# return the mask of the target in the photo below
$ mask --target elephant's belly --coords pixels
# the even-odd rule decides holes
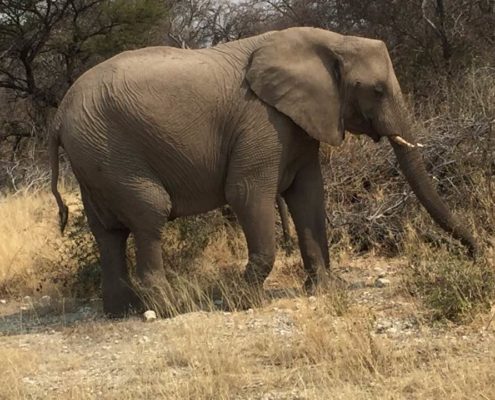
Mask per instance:
[[[159,179],[170,198],[171,204],[170,218],[174,218],[204,213],[219,207],[225,204],[224,177],[222,165],[210,166],[203,165],[197,160],[191,164],[184,162],[180,163],[168,162],[173,160],[164,157],[160,166],[155,169]]]
[[[186,142],[185,137],[175,140],[175,144],[164,143],[156,150],[148,147],[143,153],[142,159],[151,167],[156,177],[162,184],[170,198],[172,207],[170,217],[174,218],[203,213],[219,207],[225,204],[225,179],[227,164],[227,160],[220,152],[221,145],[212,140],[209,148],[196,137],[195,144]]]
[[[222,189],[217,188],[211,191],[192,194],[190,193],[183,193],[182,191],[174,192],[173,190],[169,190],[171,199],[172,207],[170,215],[170,219],[174,219],[180,217],[194,215],[204,213],[220,207],[226,203],[223,187]]]

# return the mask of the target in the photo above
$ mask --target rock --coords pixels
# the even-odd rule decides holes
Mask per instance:
[[[42,296],[39,301],[40,305],[44,307],[47,307],[51,305],[52,301],[51,297],[47,295],[43,296]]]
[[[391,321],[387,320],[380,320],[382,321],[378,321],[375,326],[375,331],[380,334],[385,332],[389,330],[393,327],[393,323]]]
[[[356,281],[358,282],[354,282],[349,285],[349,289],[352,290],[361,289],[366,288],[367,285],[365,281]]]
[[[390,327],[387,331],[388,334],[392,334],[393,335],[397,334],[399,330],[396,326],[391,326],[393,327]]]
[[[157,319],[157,315],[156,315],[155,311],[151,310],[147,310],[143,315],[143,321],[146,322],[153,322]]]
[[[383,278],[378,278],[375,282],[375,287],[379,288],[383,288],[389,286],[391,282],[390,281],[389,279]]]
[[[32,305],[32,300],[31,296],[25,296],[22,300],[23,304],[26,305]]]
[[[223,299],[215,299],[213,302],[216,307],[221,307],[225,304],[224,303]]]
[[[4,299],[0,299],[0,304],[7,304],[7,300]]]
[[[150,341],[149,337],[145,336],[143,336],[138,340],[140,344],[149,343]]]
[[[311,303],[315,303],[317,299],[316,298],[315,296],[310,296],[308,299],[309,302]]]
[[[380,268],[375,268],[376,276],[379,278],[383,278],[387,275],[386,271]]]

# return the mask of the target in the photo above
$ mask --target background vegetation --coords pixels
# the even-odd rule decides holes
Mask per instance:
[[[495,157],[495,0],[421,0],[405,1],[383,0],[366,1],[344,0],[252,0],[242,1],[202,0],[0,0],[0,219],[4,238],[0,243],[0,290],[19,293],[26,289],[36,290],[46,268],[61,272],[49,278],[78,292],[77,280],[98,281],[94,244],[86,226],[70,169],[64,165],[65,196],[73,200],[71,227],[65,242],[57,236],[55,204],[46,191],[49,177],[45,147],[47,123],[67,89],[86,69],[122,50],[157,44],[193,48],[209,46],[263,32],[293,26],[313,26],[381,39],[387,43],[402,86],[414,112],[418,134],[425,146],[424,157],[441,193],[456,212],[463,214],[485,245],[493,241],[495,226],[495,200],[494,189]],[[321,155],[326,184],[328,229],[333,253],[377,253],[389,256],[414,254],[421,247],[426,251],[447,249],[456,257],[461,257],[462,249],[437,229],[420,207],[399,172],[389,146],[350,136],[339,149],[324,147]],[[168,231],[163,248],[167,263],[177,270],[194,270],[193,265],[216,265],[221,259],[230,261],[245,256],[241,233],[234,224],[214,212],[175,223]]]

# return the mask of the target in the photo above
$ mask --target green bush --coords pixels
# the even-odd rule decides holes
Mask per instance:
[[[487,312],[495,299],[495,267],[487,260],[473,262],[452,256],[446,251],[440,251],[428,257],[413,256],[410,262],[408,272],[405,278],[405,286],[412,295],[420,297],[422,301],[431,311],[432,320],[448,320],[458,323],[471,321],[478,312]]]

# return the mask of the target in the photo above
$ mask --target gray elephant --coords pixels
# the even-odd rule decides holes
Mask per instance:
[[[228,203],[236,214],[246,237],[249,260],[243,276],[251,284],[260,286],[271,271],[275,256],[275,201],[278,193],[285,199],[295,225],[307,278],[305,285],[309,290],[325,276],[329,266],[323,183],[318,157],[320,141],[337,147],[344,139],[344,131],[367,135],[376,141],[385,136],[392,145],[402,170],[417,197],[436,222],[445,230],[466,245],[471,253],[476,252],[477,244],[465,225],[455,218],[440,198],[427,174],[413,134],[401,91],[385,44],[380,41],[343,35],[313,28],[291,28],[220,45],[210,49],[188,50],[165,47],[154,47],[122,53],[94,67],[79,78],[68,91],[52,123],[49,146],[52,172],[52,190],[59,205],[62,229],[67,219],[67,210],[57,189],[59,145],[65,149],[80,187],[89,224],[98,244],[101,257],[104,312],[118,316],[126,313],[132,298],[125,256],[127,238],[132,231],[136,242],[137,275],[146,288],[164,275],[160,239],[167,221],[180,217],[205,212]]]

